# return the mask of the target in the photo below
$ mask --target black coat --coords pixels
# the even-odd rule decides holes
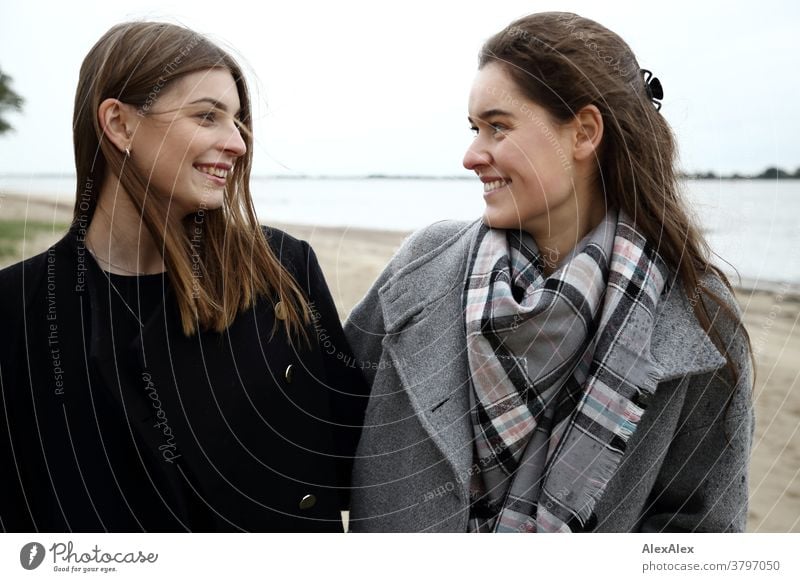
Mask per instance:
[[[341,531],[340,509],[346,507],[352,462],[368,393],[342,333],[338,316],[315,256],[309,245],[273,228],[267,232],[272,249],[307,293],[316,319],[308,331],[311,349],[298,341],[293,348],[278,324],[272,305],[267,300],[240,314],[224,333],[202,332],[191,337],[184,336],[169,285],[159,308],[145,320],[142,335],[129,345],[110,345],[108,280],[73,232],[44,253],[0,271],[0,390],[0,531]]]

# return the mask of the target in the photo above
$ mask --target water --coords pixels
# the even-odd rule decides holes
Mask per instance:
[[[689,197],[714,252],[735,267],[747,285],[767,287],[769,282],[791,283],[796,286],[800,281],[800,180],[779,182],[767,180],[737,181],[689,181],[688,186]],[[732,266],[716,261],[726,272],[734,274]]]
[[[252,187],[257,212],[262,221],[408,231],[445,219],[471,220],[480,216],[483,208],[481,184],[476,180],[436,179],[293,179],[255,178]],[[800,284],[800,181],[771,181],[763,180],[717,181],[688,181],[687,194],[714,251],[736,268],[746,284],[768,286],[769,282]],[[27,193],[32,197],[58,199],[71,205],[74,198],[74,177],[0,177],[0,190]],[[718,263],[727,272],[735,275],[733,268],[718,259]]]

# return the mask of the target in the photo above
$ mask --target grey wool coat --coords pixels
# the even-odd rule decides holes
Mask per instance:
[[[350,527],[355,532],[465,532],[469,513],[468,488],[473,465],[473,433],[469,412],[469,374],[461,299],[470,247],[478,225],[445,221],[417,232],[407,240],[345,324],[345,332],[372,390],[355,462]],[[740,373],[738,384],[731,387],[725,359],[694,317],[691,299],[676,284],[665,297],[654,328],[650,353],[661,372],[658,386],[627,445],[625,455],[582,530],[599,532],[742,531],[745,527],[748,497],[748,467],[754,419],[751,398],[752,372],[748,342],[732,323],[708,305],[714,324]],[[722,282],[714,278],[706,283],[738,313],[736,302]]]

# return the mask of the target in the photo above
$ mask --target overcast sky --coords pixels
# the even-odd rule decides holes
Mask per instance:
[[[800,166],[799,61],[800,8],[793,1],[705,2],[472,1],[332,2],[222,2],[218,0],[102,2],[50,0],[46,2],[6,0],[0,8],[0,68],[13,78],[13,87],[26,101],[23,114],[8,116],[17,131],[0,137],[0,174],[73,172],[71,133],[72,104],[80,64],[87,51],[110,26],[129,19],[153,19],[184,23],[229,48],[249,71],[255,106],[255,174],[328,174],[355,175],[379,173],[398,174],[460,175],[462,154],[472,138],[466,120],[466,101],[476,66],[476,55],[483,41],[518,16],[541,10],[569,10],[594,19],[619,33],[634,49],[642,66],[653,71],[661,80],[666,94],[662,111],[678,134],[684,170],[755,173],[773,165],[792,170]]]

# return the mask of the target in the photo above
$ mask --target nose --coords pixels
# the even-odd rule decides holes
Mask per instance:
[[[483,147],[481,147],[479,139],[475,139],[466,152],[462,161],[463,166],[468,170],[476,172],[479,167],[490,164],[490,157]]]
[[[232,121],[230,125],[230,130],[224,135],[220,136],[220,150],[236,157],[242,157],[247,151],[247,147],[237,123]]]

